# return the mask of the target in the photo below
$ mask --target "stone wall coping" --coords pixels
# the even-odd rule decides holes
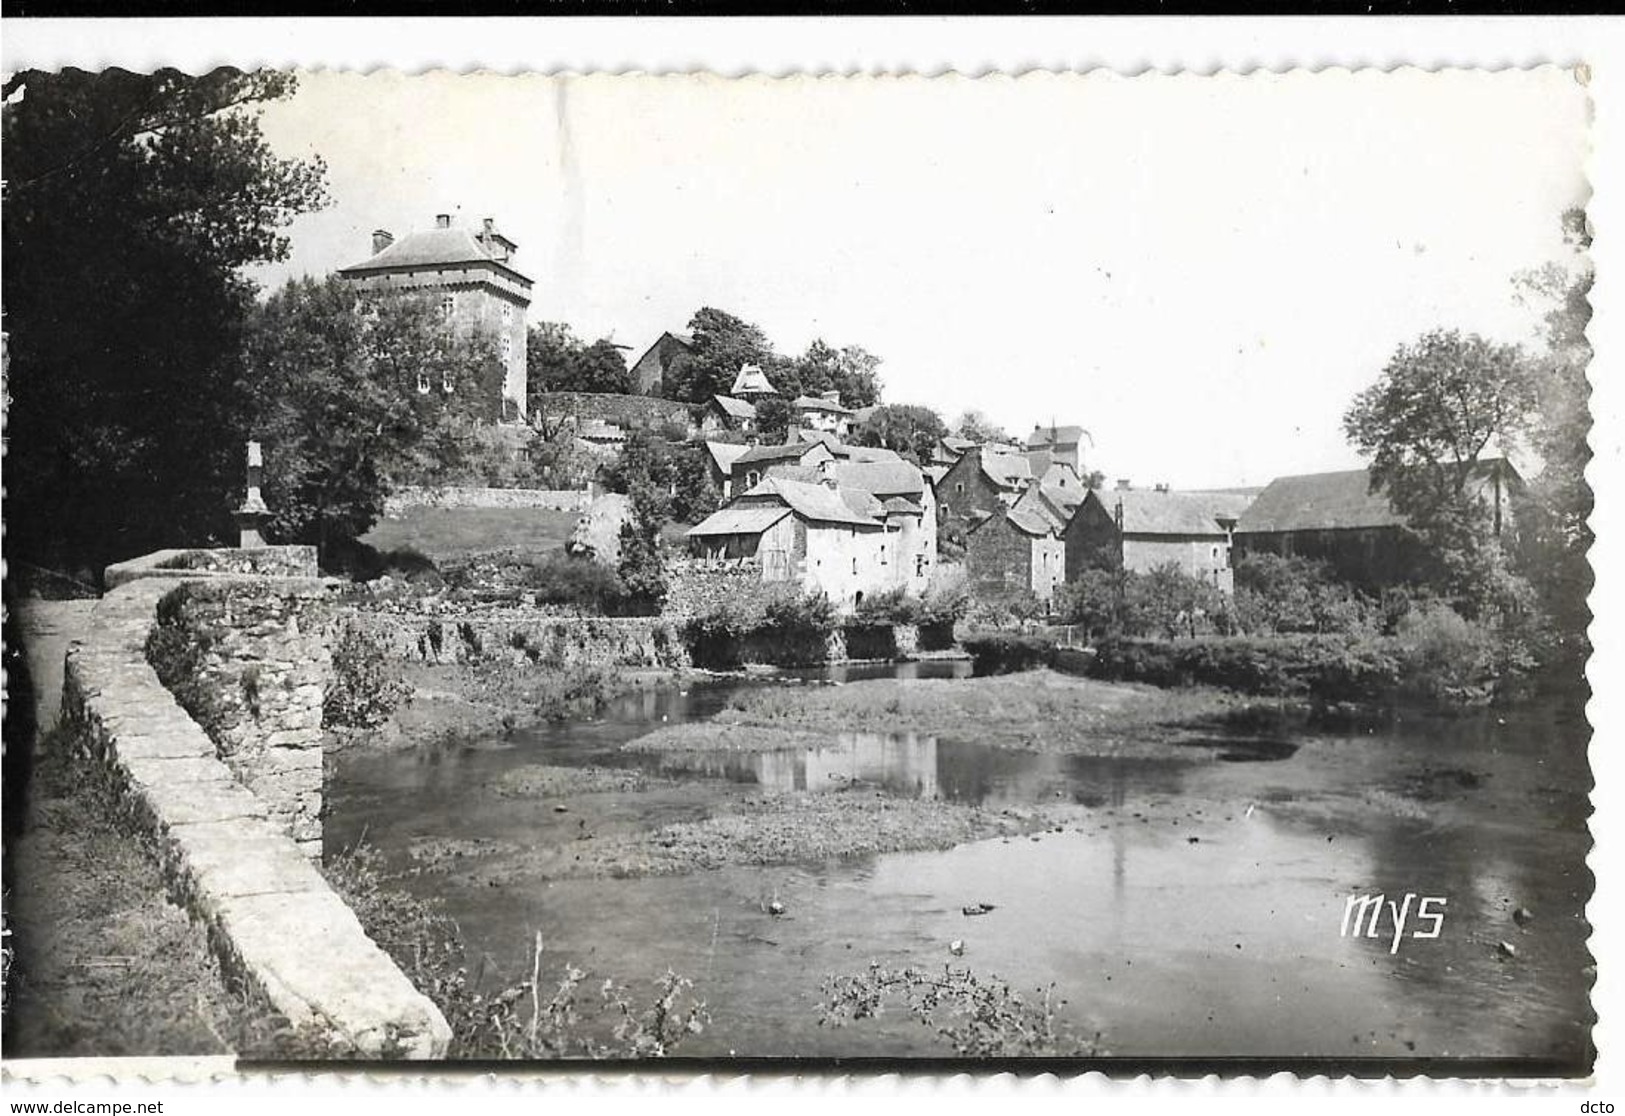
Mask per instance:
[[[113,783],[133,817],[154,835],[170,895],[203,924],[228,971],[241,976],[294,1024],[315,1024],[364,1053],[430,1059],[444,1056],[452,1034],[443,1016],[375,943],[290,836],[267,821],[263,805],[236,780],[203,730],[186,715],[146,660],[145,647],[160,601],[182,584],[196,583],[183,570],[168,576],[144,573],[112,589],[94,606],[85,636],[70,647],[65,668],[64,716]],[[280,591],[326,591],[326,579],[229,577]],[[143,558],[150,571],[165,552]]]
[[[110,565],[104,569],[104,583],[109,590],[139,579],[154,578],[169,580],[188,580],[239,577],[268,577],[283,576],[229,571],[168,567],[167,563],[188,555],[213,553],[227,559],[234,555],[249,560],[259,557],[276,557],[297,562],[314,572],[317,568],[317,555],[314,547],[303,545],[278,545],[246,548],[166,548]]]

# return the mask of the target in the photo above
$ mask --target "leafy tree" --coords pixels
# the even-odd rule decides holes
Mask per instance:
[[[1429,333],[1396,351],[1376,384],[1359,394],[1343,419],[1346,434],[1369,460],[1373,486],[1386,492],[1391,503],[1429,547],[1439,569],[1423,572],[1472,616],[1521,594],[1507,576],[1499,542],[1487,529],[1487,510],[1469,486],[1482,455],[1493,446],[1504,454],[1517,448],[1527,436],[1537,400],[1533,364],[1518,346],[1495,343],[1478,336],[1443,330]]]
[[[790,391],[778,373],[782,363],[762,329],[719,309],[707,307],[698,310],[687,326],[693,341],[693,357],[663,382],[662,391],[668,398],[701,404],[718,394],[728,394],[741,368],[747,364],[760,365],[781,391]]]
[[[672,451],[672,485],[676,491],[672,497],[671,516],[677,522],[695,524],[716,510],[721,502],[721,491],[712,479],[708,452],[701,442],[687,442],[674,447]]]
[[[674,502],[672,493],[677,471],[670,445],[641,431],[634,431],[627,439],[616,463],[604,471],[604,479],[609,488],[631,497],[632,513],[620,529],[621,556],[617,571],[634,605],[645,611],[658,611],[666,595],[666,575],[660,543],[661,528],[672,517]]]
[[[1009,435],[1003,428],[994,422],[983,411],[971,409],[963,413],[955,423],[954,432],[957,436],[980,444],[1009,442]]]
[[[1563,214],[1565,237],[1573,256],[1515,277],[1520,299],[1544,308],[1543,335],[1546,350],[1535,358],[1537,412],[1530,439],[1542,465],[1530,485],[1531,500],[1520,526],[1521,564],[1530,571],[1560,628],[1579,636],[1591,617],[1585,601],[1593,579],[1586,555],[1593,536],[1588,523],[1594,500],[1583,473],[1593,454],[1586,441],[1592,424],[1589,409],[1590,388],[1585,374],[1593,353],[1585,332],[1592,313],[1588,296],[1592,282],[1592,268],[1584,253],[1591,241],[1584,212],[1576,209]],[[1583,651],[1584,639],[1573,640]]]
[[[767,397],[756,403],[756,429],[762,441],[768,444],[784,443],[788,438],[793,418],[791,403],[782,397]]]
[[[93,73],[70,69],[55,73],[24,71],[4,83],[3,148],[6,175],[3,238],[5,307],[9,336],[8,549],[32,562],[98,571],[110,561],[160,546],[208,543],[226,535],[229,509],[240,500],[248,399],[240,378],[242,330],[254,289],[237,272],[246,264],[285,258],[289,243],[282,231],[296,215],[325,205],[322,162],[276,158],[260,130],[255,104],[288,96],[296,85],[292,75],[218,70],[197,77],[168,69],[145,75],[114,69]]]
[[[266,498],[275,515],[270,528],[280,540],[316,543],[325,558],[333,543],[363,534],[380,514],[393,477],[431,464],[450,468],[472,443],[471,425],[491,418],[500,397],[502,368],[488,339],[457,339],[428,297],[398,296],[364,299],[340,277],[291,280],[252,314],[245,343],[245,362],[252,407],[251,431],[266,445]]]
[[[946,433],[946,427],[940,415],[929,407],[905,404],[880,405],[854,432],[852,437],[855,444],[890,449],[917,464],[928,462],[935,445]]]
[[[620,349],[608,339],[602,339],[587,345],[565,323],[543,322],[531,326],[527,334],[527,362],[528,394],[563,391],[621,394],[630,393],[632,385],[630,372]]]
[[[858,346],[848,346],[838,349],[817,338],[809,346],[806,352],[793,362],[796,394],[818,395],[833,390],[838,392],[843,405],[855,409],[874,405],[879,402],[880,388],[877,371],[881,359]]]
[[[1482,337],[1441,330],[1429,333],[1396,351],[1376,384],[1360,393],[1344,417],[1344,432],[1370,462],[1372,484],[1386,491],[1397,510],[1424,528],[1469,515],[1468,483],[1481,456],[1493,445],[1504,453],[1518,446],[1527,432],[1536,400],[1531,365],[1519,347],[1487,341]]]

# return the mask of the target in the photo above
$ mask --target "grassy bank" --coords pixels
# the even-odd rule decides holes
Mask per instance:
[[[1246,702],[1216,690],[1196,688],[1172,691],[1060,675],[1047,670],[995,677],[954,680],[871,680],[830,687],[771,688],[741,693],[717,716],[715,728],[738,733],[742,727],[828,734],[841,731],[920,732],[1007,748],[1089,755],[1162,755],[1189,734],[1189,723],[1232,714]]]
[[[24,829],[16,845],[15,888],[7,898],[7,920],[15,953],[5,1016],[5,1046],[8,1057],[241,1055],[265,1057],[299,1056],[297,1037],[280,1016],[226,978],[209,947],[206,932],[168,899],[150,837],[126,820],[110,789],[71,750],[64,734],[54,733],[40,741]]]

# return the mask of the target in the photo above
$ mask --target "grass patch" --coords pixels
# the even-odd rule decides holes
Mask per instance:
[[[833,687],[772,688],[740,692],[716,718],[718,724],[832,733],[841,731],[920,732],[994,746],[1061,753],[1101,755],[1167,754],[1162,745],[1176,743],[1191,722],[1233,712],[1241,702],[1219,691],[1197,688],[1173,691],[1066,676],[1045,670],[1014,675],[954,680],[870,680]]]
[[[439,563],[468,557],[473,554],[509,549],[535,553],[560,550],[570,538],[580,513],[543,509],[459,508],[416,507],[404,510],[399,517],[379,520],[361,540],[381,552],[410,547]]]

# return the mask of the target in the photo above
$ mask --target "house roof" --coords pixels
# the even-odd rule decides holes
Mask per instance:
[[[494,257],[480,242],[469,228],[457,226],[421,230],[404,235],[370,258],[340,269],[341,275],[396,268],[415,268],[476,263],[492,265],[513,274],[527,283],[531,281],[510,265]]]
[[[754,419],[756,412],[755,405],[746,400],[739,399],[726,395],[713,395],[711,402],[728,416],[737,419]]]
[[[730,473],[733,462],[750,447],[740,444],[708,441],[704,444],[714,463],[721,472],[725,474]]]
[[[940,445],[957,454],[961,454],[979,445],[974,440],[957,436],[949,435],[938,440]]]
[[[741,466],[764,462],[798,462],[807,456],[821,450],[827,454],[829,450],[818,442],[810,443],[792,443],[777,445],[758,445],[749,447],[735,459],[734,466],[736,470]]]
[[[902,514],[923,515],[923,508],[917,503],[901,496],[892,496],[885,499],[883,506],[886,513],[891,514]]]
[[[853,510],[834,489],[822,484],[808,483],[769,476],[743,495],[733,506],[746,506],[776,502],[786,505],[799,516],[811,521],[877,528],[884,526],[875,519]]]
[[[1027,488],[1012,506],[1012,510],[1017,510],[1025,514],[1032,514],[1043,520],[1049,528],[1057,532],[1063,530],[1070,517],[1070,510],[1063,510],[1053,498],[1038,485],[1032,485]]]
[[[1181,492],[1134,489],[1091,493],[1113,517],[1118,503],[1123,507],[1122,530],[1126,534],[1218,536],[1225,534],[1215,517],[1222,511],[1214,506],[1212,494],[1196,494]]]
[[[939,484],[949,470],[949,466],[939,465],[929,465],[924,467],[923,472],[931,481],[933,485]]]
[[[731,394],[736,395],[745,393],[766,394],[777,394],[777,389],[773,386],[759,366],[747,364],[741,368],[731,388]]]
[[[862,489],[840,485],[836,491],[843,502],[853,511],[860,515],[873,519],[881,519],[885,515],[886,507],[875,495]]]
[[[1025,456],[1018,453],[1000,451],[984,445],[979,452],[981,470],[997,485],[1008,488],[1018,487],[1032,478],[1031,468]]]
[[[635,365],[641,362],[660,347],[662,343],[668,340],[674,341],[686,349],[692,349],[693,343],[691,336],[670,331],[664,331],[651,345],[646,348],[633,364]]]
[[[1084,435],[1084,430],[1081,426],[1069,425],[1036,427],[1026,440],[1025,445],[1029,448],[1040,448],[1056,445],[1077,445]]]
[[[918,497],[923,494],[925,481],[920,469],[906,461],[838,461],[833,468],[839,484],[844,487],[850,486],[881,496],[903,496]]]
[[[1051,519],[1031,508],[1018,505],[1009,509],[1005,514],[1005,518],[1014,526],[1024,533],[1033,536],[1054,535],[1057,530]]]
[[[900,462],[904,460],[897,452],[883,447],[840,445],[836,451],[838,457],[842,457],[854,462],[874,463],[883,462]]]
[[[790,514],[791,509],[783,505],[765,504],[747,506],[733,505],[717,510],[686,533],[691,536],[750,534],[761,534]]]
[[[1356,470],[1280,477],[1268,484],[1241,512],[1237,527],[1238,533],[1263,533],[1287,531],[1366,528],[1402,525],[1406,519],[1393,509],[1385,494],[1371,492],[1369,470]],[[1472,481],[1485,482],[1499,472],[1514,488],[1523,482],[1516,469],[1502,457],[1478,460],[1471,474]]]
[[[1359,469],[1335,472],[1278,477],[1263,489],[1241,515],[1237,528],[1238,532],[1257,533],[1302,530],[1347,529],[1396,526],[1404,524],[1405,518],[1394,510],[1385,494],[1371,491],[1369,470]]]
[[[796,398],[791,405],[798,411],[819,411],[850,416],[854,413],[851,409],[847,408],[836,402],[822,398],[802,395]]]

